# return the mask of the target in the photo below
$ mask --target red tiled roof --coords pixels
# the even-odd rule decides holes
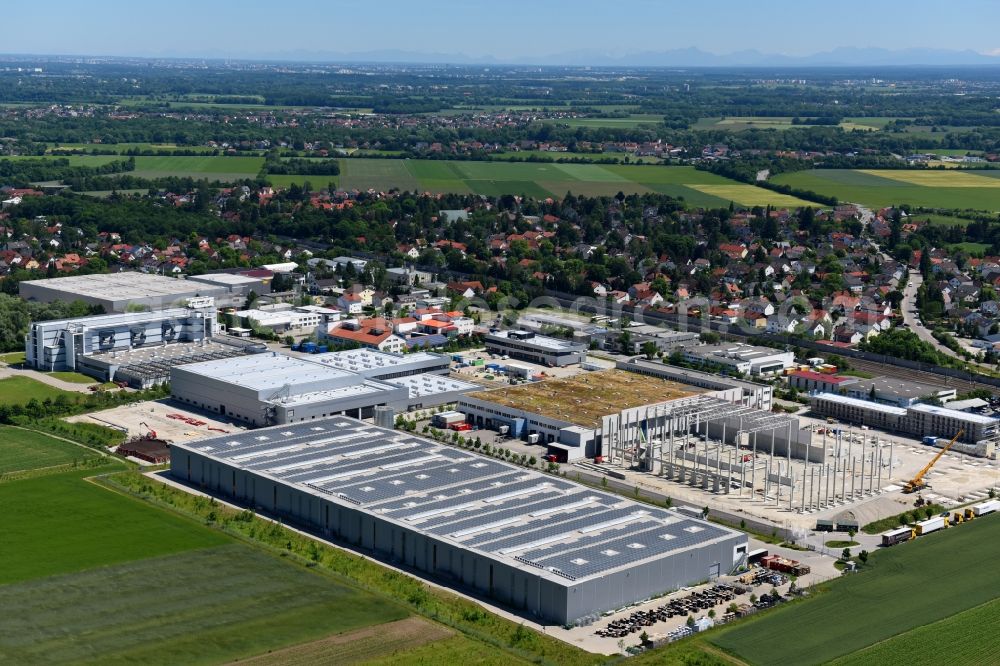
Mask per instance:
[[[804,370],[797,370],[789,373],[788,376],[797,377],[808,380],[811,380],[833,384],[839,384],[850,380],[852,378],[833,375],[829,375],[812,371]]]

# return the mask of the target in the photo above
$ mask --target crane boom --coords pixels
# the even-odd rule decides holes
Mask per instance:
[[[922,479],[943,455],[952,447],[960,436],[965,432],[961,428],[954,436],[948,444],[941,449],[906,485],[903,492],[912,493],[926,486]]]

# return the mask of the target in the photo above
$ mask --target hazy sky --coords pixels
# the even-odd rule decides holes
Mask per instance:
[[[387,49],[523,59],[568,51],[591,50],[613,54],[695,47],[718,54],[747,49],[794,55],[808,54],[841,46],[900,48],[925,47],[1000,53],[1000,1],[996,0],[718,0],[289,0],[278,1],[236,0],[45,0],[44,2],[5,2],[0,52],[50,54],[215,56],[252,57],[293,51],[358,52]]]

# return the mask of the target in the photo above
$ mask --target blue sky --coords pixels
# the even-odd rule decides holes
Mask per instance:
[[[156,3],[143,0],[46,0],[42,2],[5,2],[0,52],[17,53],[255,57],[292,51],[359,52],[386,49],[519,59],[577,50],[592,50],[613,54],[692,47],[719,54],[746,49],[800,56],[841,46],[901,48],[918,47],[971,50],[1000,54],[1000,0],[762,0],[454,0],[289,0],[264,2],[257,0],[170,0]]]

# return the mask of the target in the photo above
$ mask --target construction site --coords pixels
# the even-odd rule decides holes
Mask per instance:
[[[473,427],[497,433],[494,443],[522,453],[568,463],[595,482],[606,476],[629,488],[637,488],[693,506],[709,506],[732,516],[802,532],[814,529],[819,521],[840,519],[845,530],[906,510],[916,500],[904,489],[915,478],[926,501],[950,506],[983,497],[999,482],[997,461],[968,455],[964,432],[952,432],[957,441],[920,438],[803,414],[787,414],[759,409],[759,392],[747,382],[694,372],[681,380],[664,365],[644,364],[634,372],[630,363],[621,363],[616,370],[592,372],[520,386],[472,393],[460,397],[456,408]]]

